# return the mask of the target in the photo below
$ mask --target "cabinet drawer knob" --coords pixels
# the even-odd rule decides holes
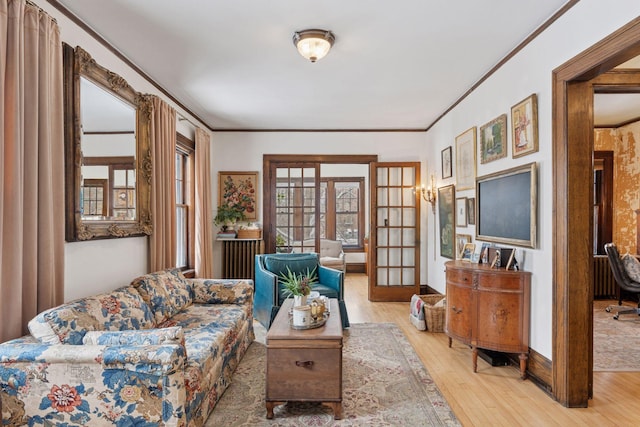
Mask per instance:
[[[314,362],[312,361],[297,361],[295,362],[296,366],[310,369],[314,364]]]
[[[456,314],[460,314],[462,312],[462,308],[457,308],[456,306],[452,306],[451,308],[454,313]]]

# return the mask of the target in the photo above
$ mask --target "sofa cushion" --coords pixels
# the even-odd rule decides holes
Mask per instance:
[[[231,361],[237,359],[242,333],[242,328],[247,325],[247,320],[251,321],[250,307],[234,304],[194,304],[185,310],[177,314],[159,326],[164,327],[180,326],[183,330],[185,335],[185,346],[188,357],[185,369],[185,384],[188,405],[187,409],[188,413],[199,407],[206,394],[214,387],[213,383],[219,379],[223,369],[229,369],[232,373],[236,366],[230,366]]]
[[[193,291],[191,283],[186,279],[180,270],[176,269],[169,269],[162,271],[156,272],[144,275],[135,279],[132,284],[138,291],[142,297],[151,309],[157,324],[165,321],[173,316],[180,311],[192,304],[193,296]]]
[[[42,312],[29,322],[28,326],[32,335],[41,342],[47,344],[71,344],[80,345],[87,331],[148,329],[154,327],[155,323],[150,309],[141,296],[133,287],[123,287],[111,292],[76,300]]]
[[[622,262],[625,269],[630,279],[636,282],[640,282],[640,261],[634,256],[628,253],[622,257]]]
[[[86,333],[83,339],[83,344],[88,345],[122,346],[159,345],[167,343],[172,343],[184,345],[184,334],[181,327],[174,326],[166,328],[142,330],[112,331],[90,331]]]
[[[264,256],[264,265],[267,270],[279,277],[288,274],[287,268],[293,273],[297,275],[313,271],[318,266],[318,255],[315,253],[302,253],[298,254],[269,254]]]

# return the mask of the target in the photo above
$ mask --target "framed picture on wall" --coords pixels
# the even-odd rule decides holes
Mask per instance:
[[[452,147],[450,146],[441,151],[441,159],[442,175],[442,179],[444,179],[452,177]]]
[[[467,201],[467,223],[470,225],[475,225],[475,198],[467,198],[466,203]]]
[[[463,227],[467,226],[467,207],[466,203],[467,199],[465,196],[460,198],[456,198],[456,226]]]
[[[538,151],[537,95],[533,94],[528,97],[511,108],[512,134],[512,157],[517,158]]]
[[[218,176],[219,187],[218,196],[218,206],[227,203],[237,206],[244,214],[247,220],[251,221],[258,219],[258,172],[219,171]]]
[[[480,141],[480,163],[482,164],[490,162],[507,156],[507,114],[503,114],[495,119],[480,127],[480,133],[479,137]]]
[[[455,205],[455,185],[449,185],[438,188],[438,204],[440,240],[440,252],[441,256],[446,258],[455,259],[455,217],[454,213]]]
[[[476,166],[476,127],[473,127],[456,137],[456,185],[458,191],[462,190],[475,188]]]

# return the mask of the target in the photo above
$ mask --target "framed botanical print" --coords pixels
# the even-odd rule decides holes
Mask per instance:
[[[490,162],[497,159],[503,158],[507,156],[507,114],[503,114],[495,119],[480,127],[480,133],[479,137],[480,141],[480,163],[482,164]]]
[[[473,127],[456,137],[456,184],[457,190],[462,190],[475,188],[476,166],[476,127]]]
[[[452,177],[452,147],[450,146],[441,151],[441,159],[442,175],[442,179],[444,179]]]
[[[218,206],[227,203],[235,207],[244,213],[246,220],[252,221],[258,219],[258,172],[240,172],[220,171],[218,174],[219,187],[218,198]]]
[[[537,107],[537,94],[533,94],[528,97],[511,108],[512,148],[512,157],[517,158],[538,151],[538,130]]]
[[[438,188],[438,206],[439,220],[440,242],[440,252],[441,256],[452,259],[455,259],[455,252],[456,248],[455,241],[455,218],[454,214],[455,194],[455,185],[449,185]]]

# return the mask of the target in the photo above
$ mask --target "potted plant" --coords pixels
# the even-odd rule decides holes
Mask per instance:
[[[214,219],[214,224],[217,226],[221,226],[224,231],[232,229],[236,222],[244,220],[245,218],[244,212],[235,206],[227,204],[223,204],[218,207],[217,213]]]
[[[312,289],[313,285],[317,283],[316,267],[311,271],[307,270],[306,274],[301,273],[297,274],[293,273],[287,266],[287,273],[282,273],[279,277],[280,281],[283,285],[283,295],[287,297],[293,296],[294,300],[294,306],[306,305],[306,299]]]

